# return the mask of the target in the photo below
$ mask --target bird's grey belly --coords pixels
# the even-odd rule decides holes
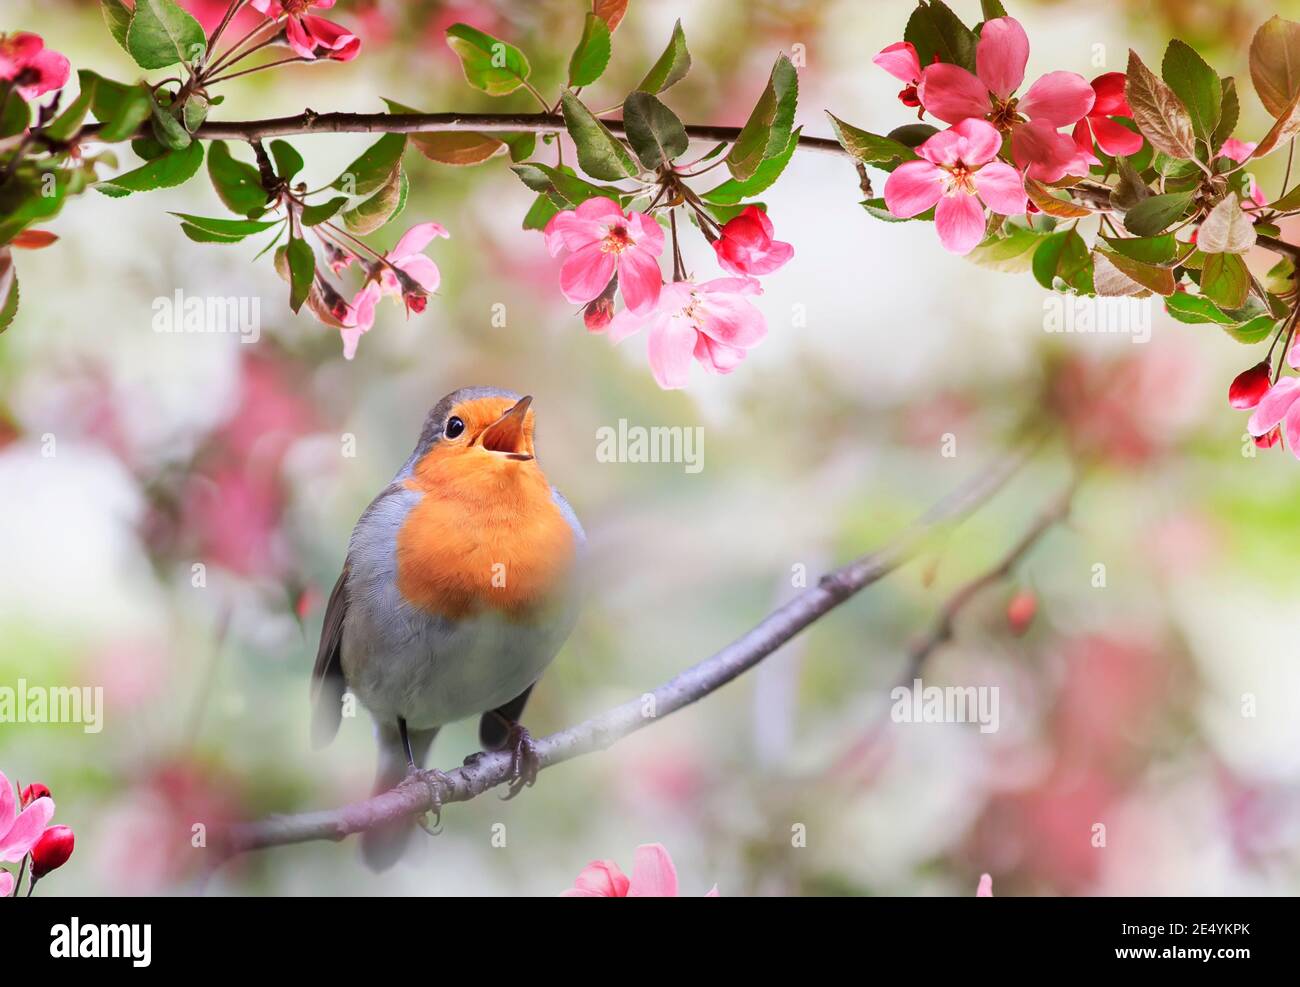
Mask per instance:
[[[422,729],[439,726],[501,706],[513,699],[538,679],[569,633],[573,617],[570,608],[559,607],[536,620],[512,621],[492,611],[453,621],[425,614],[396,600],[385,618],[358,606],[350,608],[344,627],[342,657],[347,682],[356,696],[380,721],[403,717],[412,728]]]

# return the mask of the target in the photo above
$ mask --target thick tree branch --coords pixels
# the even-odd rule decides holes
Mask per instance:
[[[738,640],[649,693],[566,729],[535,741],[542,768],[611,746],[614,742],[716,691],[757,664],[819,618],[902,565],[952,525],[959,522],[992,497],[1038,449],[1044,437],[1041,433],[976,476],[972,482],[945,498],[883,548],[832,572],[771,614]],[[511,779],[511,757],[506,751],[478,755],[451,773],[428,771],[415,773],[389,792],[344,807],[236,825],[214,835],[213,845],[223,859],[231,854],[273,846],[317,840],[339,840],[382,823],[427,812],[448,803],[467,801]]]
[[[277,137],[323,133],[422,133],[457,132],[502,133],[519,132],[548,133],[565,131],[563,116],[543,113],[502,114],[494,113],[415,113],[411,114],[330,112],[318,113],[309,109],[298,115],[249,121],[207,121],[194,133],[197,138],[209,140],[223,139],[251,141]],[[702,125],[687,125],[685,129],[693,141],[732,142],[739,136],[740,128]],[[800,135],[799,149],[848,155],[836,140]],[[602,122],[618,137],[627,137],[621,120],[602,118]],[[99,124],[89,124],[80,131],[77,140],[95,139]],[[139,135],[148,136],[147,124]]]

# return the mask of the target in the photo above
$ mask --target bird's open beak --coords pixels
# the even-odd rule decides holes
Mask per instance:
[[[526,414],[532,401],[532,396],[525,396],[509,409],[495,422],[486,428],[481,436],[481,444],[484,449],[503,454],[507,458],[524,461],[534,458],[528,447],[524,426]]]

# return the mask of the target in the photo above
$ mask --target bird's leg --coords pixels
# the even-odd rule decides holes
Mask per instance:
[[[506,728],[506,738],[495,750],[509,750],[511,754],[511,778],[508,792],[504,800],[512,799],[524,788],[534,785],[541,767],[540,758],[530,734],[520,722],[504,715],[498,710],[492,710],[483,715],[493,717]],[[465,758],[465,765],[472,765],[484,756],[487,752],[480,752]]]
[[[412,773],[418,770],[413,752],[406,721],[403,717],[398,717],[398,723],[399,733],[406,757],[408,766],[408,774]]]
[[[398,721],[399,733],[407,761],[407,777],[416,774],[420,775],[429,791],[431,804],[429,809],[415,820],[416,824],[429,835],[436,836],[441,832],[441,802],[439,784],[450,786],[451,780],[448,775],[437,769],[424,770],[418,765],[414,754],[406,720],[399,716]],[[433,816],[431,822],[424,821],[427,815]]]

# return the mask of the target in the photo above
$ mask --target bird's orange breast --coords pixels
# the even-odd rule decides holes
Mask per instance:
[[[463,618],[485,610],[496,611],[510,619],[527,619],[566,587],[576,551],[573,531],[553,498],[548,481],[534,462],[503,461],[486,453],[471,455],[435,447],[418,465],[405,485],[424,494],[404,522],[397,536],[398,588],[404,598],[425,611],[450,618]]]

